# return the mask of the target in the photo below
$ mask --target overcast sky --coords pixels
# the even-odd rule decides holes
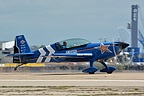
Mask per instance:
[[[144,17],[144,0],[0,0],[0,41],[5,41],[14,39],[16,35],[20,34],[24,34],[30,45],[43,45],[41,44],[47,45],[55,42],[58,41],[70,38],[83,38],[88,40],[92,42],[97,42],[101,41],[100,38],[107,38],[108,41],[118,40],[118,38],[121,38],[121,40],[126,42],[130,42],[130,30],[126,30],[127,24],[127,23],[131,22],[131,5],[134,4],[138,4],[143,15]],[[144,28],[140,22],[140,30],[142,30],[143,35],[144,33]]]

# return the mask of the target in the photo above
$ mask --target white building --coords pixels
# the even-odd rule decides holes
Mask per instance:
[[[13,48],[14,44],[14,41],[8,41],[10,42],[6,42],[2,43],[2,50],[9,49]]]
[[[5,41],[0,41],[0,63],[12,62],[12,58],[10,57],[6,57],[7,55],[13,53],[13,51],[14,41],[7,41],[9,42]]]

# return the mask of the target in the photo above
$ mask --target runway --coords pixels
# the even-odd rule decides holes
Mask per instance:
[[[144,73],[142,72],[128,72],[118,73],[108,74],[104,73],[88,74],[82,73],[68,72],[48,73],[28,73],[22,72],[24,73],[15,72],[11,72],[13,73],[0,73],[0,96],[101,96],[112,96],[110,95],[119,96],[124,96],[122,95],[129,96],[143,96],[144,94]]]
[[[0,85],[3,86],[144,86],[144,80],[0,80]]]
[[[144,86],[144,73],[142,72],[129,72],[108,74],[102,73],[91,74],[79,73],[44,73],[20,73],[14,72],[12,73],[1,73],[0,78],[0,85],[3,86]]]

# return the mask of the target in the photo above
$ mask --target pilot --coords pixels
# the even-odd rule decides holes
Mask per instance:
[[[63,48],[67,48],[67,42],[65,40],[63,43]]]

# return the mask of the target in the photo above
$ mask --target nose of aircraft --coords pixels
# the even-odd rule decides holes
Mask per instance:
[[[119,41],[119,46],[121,46],[121,49],[124,49],[130,45],[128,43],[120,42]]]

